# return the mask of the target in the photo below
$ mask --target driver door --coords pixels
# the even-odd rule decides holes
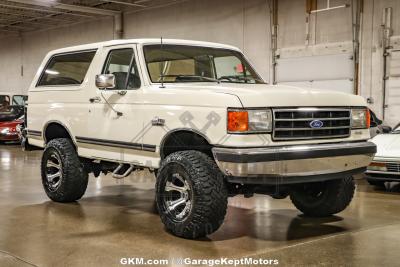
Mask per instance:
[[[136,45],[126,45],[122,46],[103,47],[102,69],[98,70],[98,74],[114,74],[116,87],[103,90],[96,88],[95,93],[90,99],[89,110],[90,117],[89,126],[90,137],[85,140],[92,148],[91,153],[94,158],[109,160],[114,161],[138,163],[136,154],[140,154],[143,149],[141,131],[143,127],[143,121],[141,111],[142,100],[141,77],[138,70]]]

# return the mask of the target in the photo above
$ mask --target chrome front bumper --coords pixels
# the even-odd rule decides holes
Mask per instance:
[[[213,148],[213,154],[219,168],[227,176],[229,181],[240,183],[256,184],[283,183],[297,183],[327,180],[340,178],[349,175],[364,172],[376,153],[376,145],[370,142],[358,142],[354,143],[341,143],[274,147],[252,148],[225,148],[217,147]]]

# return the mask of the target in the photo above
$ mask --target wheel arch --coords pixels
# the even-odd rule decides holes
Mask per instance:
[[[43,128],[43,133],[44,143],[46,144],[53,139],[60,138],[67,138],[71,140],[76,149],[77,147],[76,141],[67,126],[63,123],[59,121],[55,120],[52,120],[47,122]]]
[[[188,128],[182,128],[178,129],[175,129],[167,133],[163,138],[160,144],[160,155],[161,159],[163,159],[170,154],[177,151],[191,150],[195,150],[200,151],[212,156],[212,152],[211,150],[212,146],[210,141],[205,134],[197,130],[192,129]]]

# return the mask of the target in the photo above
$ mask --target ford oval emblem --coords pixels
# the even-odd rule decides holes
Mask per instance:
[[[310,125],[311,128],[322,128],[324,124],[321,120],[315,120],[311,121],[309,125]]]

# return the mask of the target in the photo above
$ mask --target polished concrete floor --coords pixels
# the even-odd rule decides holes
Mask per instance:
[[[42,189],[39,174],[40,151],[24,153],[15,145],[0,146],[0,266],[119,266],[120,259],[126,257],[142,257],[152,259],[163,259],[184,257],[197,258],[215,258],[226,257],[234,259],[248,257],[279,260],[280,266],[311,266],[316,265],[339,266],[393,266],[399,264],[400,256],[399,248],[400,240],[400,195],[395,185],[390,191],[371,187],[360,180],[355,198],[350,207],[344,212],[332,217],[321,219],[312,219],[304,217],[293,207],[288,199],[277,201],[263,195],[248,199],[237,197],[231,199],[226,219],[220,230],[205,239],[196,241],[180,239],[165,232],[159,218],[154,209],[154,178],[145,172],[117,182],[108,176],[91,180],[86,194],[80,202],[69,204],[60,204],[49,201]]]

